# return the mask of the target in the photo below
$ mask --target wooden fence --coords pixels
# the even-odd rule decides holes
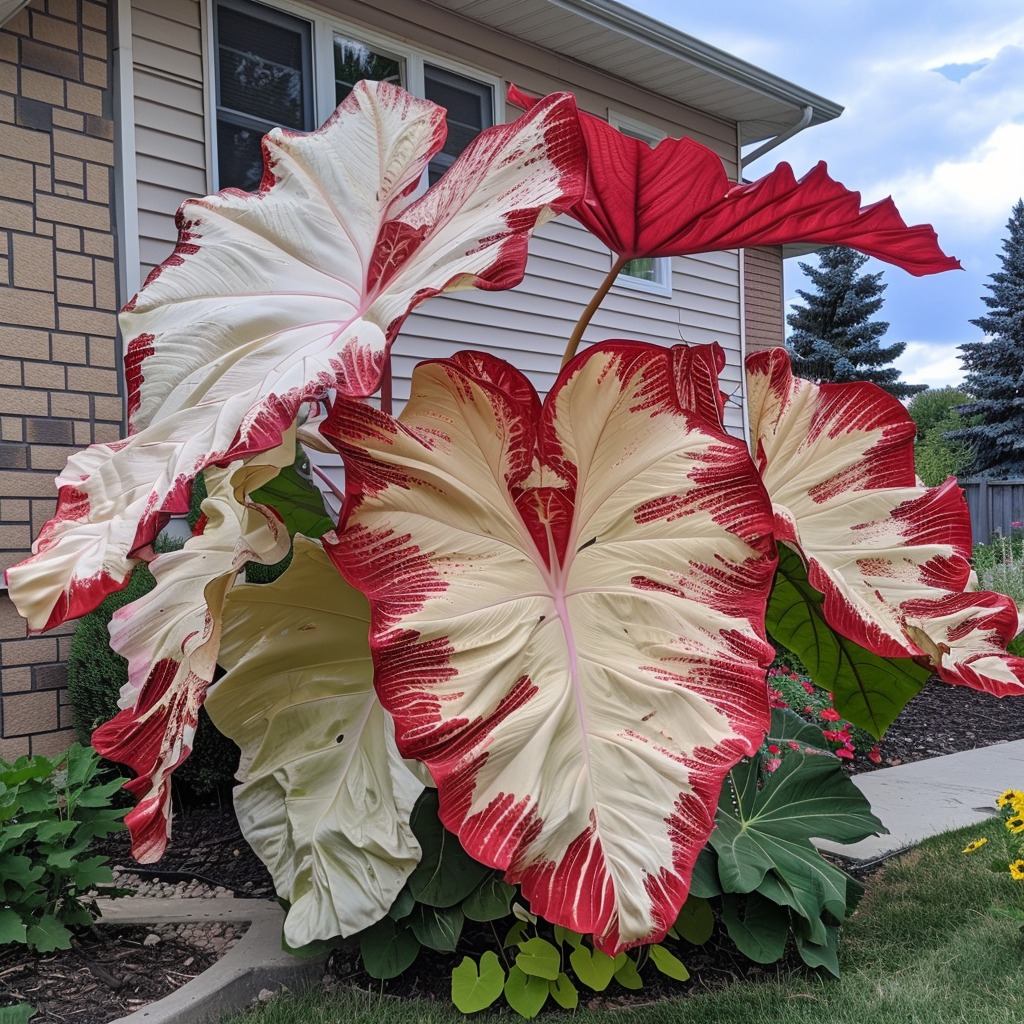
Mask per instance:
[[[1024,478],[1004,480],[980,479],[960,479],[959,484],[963,488],[970,512],[974,543],[988,542],[994,534],[1009,537],[1013,528],[1019,528],[1024,521]]]

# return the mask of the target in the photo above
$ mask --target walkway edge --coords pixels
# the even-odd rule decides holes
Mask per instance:
[[[243,937],[210,968],[176,991],[109,1024],[200,1024],[243,1009],[255,999],[261,990],[281,986],[293,987],[307,981],[316,981],[322,974],[325,956],[297,957],[280,948],[284,912],[275,902],[226,898],[212,900],[196,899],[128,898],[103,902],[102,920],[112,924],[141,924],[184,920],[249,921],[250,925]]]

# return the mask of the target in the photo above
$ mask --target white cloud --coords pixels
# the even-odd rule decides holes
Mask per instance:
[[[958,386],[962,385],[963,371],[956,349],[950,346],[923,341],[913,341],[908,343],[902,355],[893,362],[900,371],[904,382],[912,384],[926,384],[930,387],[937,388],[949,385]]]
[[[908,222],[928,221],[940,214],[944,224],[986,230],[1003,225],[1012,206],[1024,191],[1024,179],[1021,174],[1021,159],[1024,154],[1024,124],[1008,123],[997,126],[985,140],[962,159],[942,161],[929,168],[908,174],[882,185],[881,191],[899,197],[898,204]]]

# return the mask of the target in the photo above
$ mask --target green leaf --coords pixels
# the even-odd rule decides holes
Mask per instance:
[[[416,905],[416,901],[406,885],[399,893],[388,912],[388,916],[397,921],[402,920],[410,914]]]
[[[824,925],[825,941],[820,943],[813,942],[803,934],[803,928],[797,928],[794,937],[797,948],[802,958],[807,965],[813,968],[823,967],[836,977],[841,976],[837,956],[839,927],[835,925]]]
[[[12,883],[18,885],[24,890],[28,890],[46,872],[43,864],[34,864],[28,856],[6,854],[0,857],[0,883]]]
[[[661,944],[651,945],[649,951],[651,961],[660,972],[668,977],[678,981],[685,981],[689,979],[690,975],[682,961]]]
[[[527,933],[527,928],[526,923],[521,920],[516,920],[509,929],[502,944],[502,948],[505,949],[519,945],[524,939]]]
[[[501,996],[505,983],[505,973],[497,956],[493,951],[489,950],[482,954],[478,965],[468,956],[464,957],[460,964],[452,969],[452,980],[451,999],[457,1009],[466,1014],[479,1011],[491,1005]]]
[[[766,883],[778,889],[777,882],[788,888],[787,903],[797,906],[809,921],[818,918],[826,907],[839,908],[837,919],[845,917],[846,875],[825,861],[811,843],[811,837],[850,843],[886,830],[871,812],[867,801],[833,757],[792,752],[759,790],[757,760],[746,759],[738,763],[725,779],[710,843],[718,854],[718,875],[726,892],[749,893],[759,888],[770,871],[776,880]]]
[[[312,539],[318,539],[326,532],[334,528],[333,520],[327,515],[321,493],[305,474],[308,461],[300,447],[295,462],[282,470],[276,477],[250,495],[250,500],[263,504],[269,504],[280,514],[290,536],[300,533]]]
[[[28,927],[26,936],[28,945],[37,951],[42,953],[51,952],[57,949],[68,949],[71,945],[71,931],[52,914],[45,914]]]
[[[510,1006],[521,1016],[527,1019],[535,1017],[546,1001],[550,991],[549,983],[542,978],[526,974],[516,966],[511,966],[504,988],[505,997]]]
[[[460,907],[451,907],[441,908],[418,904],[406,921],[413,933],[422,945],[441,952],[454,952],[464,923],[464,915]]]
[[[582,935],[579,933],[559,925],[554,925],[553,929],[555,941],[560,946],[568,945],[575,949],[579,947],[582,941]]]
[[[615,972],[614,977],[617,982],[628,990],[639,990],[643,988],[643,982],[633,958],[620,954],[623,958]]]
[[[0,907],[0,946],[9,943],[27,943],[26,927],[19,914],[12,908]]]
[[[530,911],[526,906],[519,902],[515,902],[511,908],[513,915],[522,922],[529,924],[536,925],[538,920],[537,916]]]
[[[414,962],[421,948],[420,943],[409,929],[386,917],[359,934],[359,945],[364,967],[372,977],[383,980],[398,976]]]
[[[573,1010],[577,1007],[579,1000],[579,994],[576,987],[565,973],[560,973],[557,979],[549,982],[549,992],[556,1002],[565,1009]]]
[[[595,991],[602,991],[606,989],[617,969],[616,963],[614,959],[601,951],[593,950],[581,944],[570,955],[570,963],[578,979],[584,984]]]
[[[422,858],[407,880],[409,889],[418,902],[437,907],[450,907],[460,902],[472,893],[492,869],[472,859],[463,849],[456,836],[444,829],[438,817],[438,798],[436,789],[426,788],[419,798],[412,812],[410,821],[413,832],[422,847]]]
[[[560,953],[557,947],[545,939],[538,937],[533,937],[520,944],[518,953],[516,957],[516,964],[525,974],[553,981],[557,979],[560,972]]]
[[[112,870],[105,856],[100,855],[79,860],[73,865],[73,875],[77,889],[83,891],[104,884],[111,884],[113,880]]]
[[[466,917],[476,922],[486,922],[500,919],[509,915],[511,902],[517,892],[516,888],[504,881],[500,874],[495,872],[485,877],[481,883],[462,903],[462,909]]]
[[[35,1010],[31,1005],[23,1003],[12,1005],[0,1006],[0,1024],[28,1024],[28,1021],[35,1015]]]
[[[825,620],[822,612],[823,596],[809,584],[801,556],[784,544],[779,544],[779,565],[766,612],[766,627],[770,635],[801,659],[817,686],[834,693],[834,707],[851,722],[880,738],[905,705],[923,686],[932,672],[909,659],[884,658],[869,652],[832,629]]]
[[[682,907],[672,930],[677,938],[683,939],[694,945],[703,945],[712,935],[714,928],[714,914],[707,900],[690,895]]]
[[[765,742],[781,746],[792,741],[797,743],[801,746],[831,752],[831,746],[824,736],[821,728],[807,721],[789,708],[772,708],[770,726]]]
[[[710,845],[705,845],[698,856],[692,872],[689,893],[689,899],[696,897],[706,899],[720,895],[722,891],[717,868],[717,854]]]
[[[727,893],[722,896],[722,919],[732,940],[740,951],[751,960],[764,964],[777,962],[783,956],[790,927],[788,911],[755,892],[745,897]]]

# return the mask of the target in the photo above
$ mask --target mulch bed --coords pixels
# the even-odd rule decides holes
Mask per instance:
[[[0,1004],[24,1001],[38,1007],[33,1024],[105,1024],[173,991],[210,965],[211,956],[184,943],[167,941],[144,947],[145,928],[103,928],[87,930],[77,937],[72,950],[34,956],[17,946],[0,947]],[[1024,700],[1002,699],[933,680],[910,702],[881,743],[882,767],[1024,738]],[[245,897],[271,898],[274,892],[268,873],[241,837],[228,800],[220,806],[196,807],[176,811],[171,846],[157,869],[173,878],[193,874]],[[749,963],[725,943],[713,941],[705,947],[688,949],[682,956],[694,980],[684,986],[645,975],[645,988],[636,994],[609,994],[590,998],[594,1007],[638,1006],[684,990],[699,991],[728,984],[740,978],[768,977],[780,970],[799,969],[799,963],[764,967]],[[376,992],[447,999],[451,957],[433,957],[424,952],[413,970],[384,985],[364,975],[353,955],[336,955],[324,983],[352,985]],[[104,850],[114,863],[130,864],[126,835],[112,836]],[[854,764],[853,771],[875,769],[863,757]]]

